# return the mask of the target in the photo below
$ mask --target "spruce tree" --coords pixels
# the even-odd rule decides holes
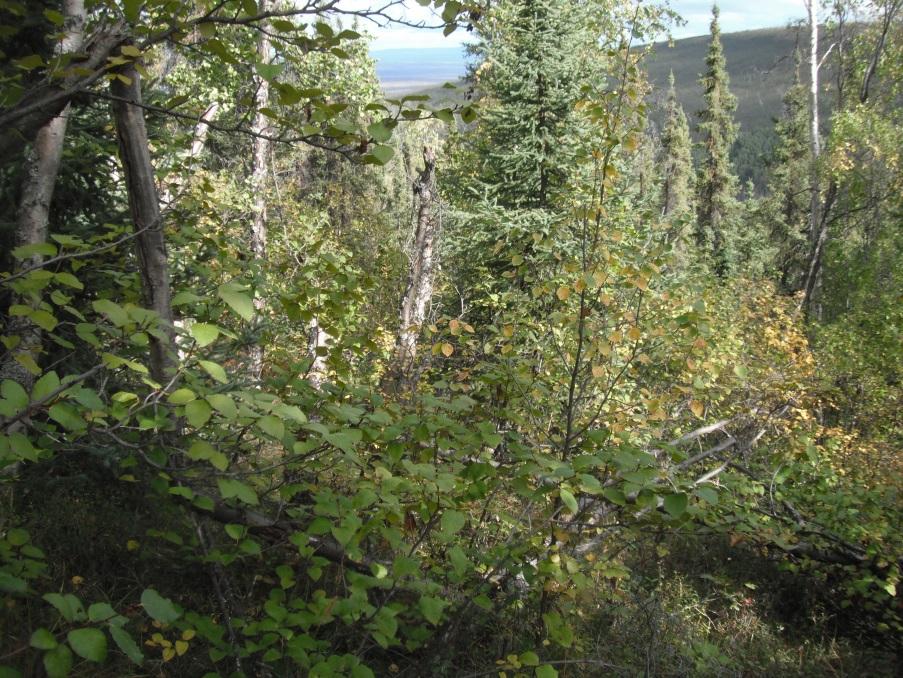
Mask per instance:
[[[736,139],[738,126],[734,122],[733,115],[737,105],[736,98],[729,92],[729,78],[726,68],[726,62],[720,37],[719,10],[715,4],[711,26],[711,42],[706,60],[707,72],[700,80],[704,93],[705,108],[698,113],[699,119],[698,127],[703,151],[697,186],[697,238],[700,248],[710,256],[715,271],[722,275],[728,272],[733,262],[732,239],[737,209],[736,194],[738,181],[733,171],[730,156],[731,147]]]
[[[769,226],[771,240],[776,252],[774,266],[779,276],[782,289],[789,292],[799,291],[804,283],[808,252],[807,240],[808,212],[810,207],[808,176],[811,156],[809,142],[807,87],[801,82],[800,71],[802,60],[800,53],[795,51],[796,66],[794,83],[784,96],[784,108],[782,116],[776,123],[775,130],[777,137],[768,185],[768,197],[762,207],[763,219]]]
[[[578,4],[556,0],[503,0],[494,9],[481,40],[472,50],[481,64],[474,75],[484,103],[484,111],[474,137],[474,151],[479,167],[477,176],[498,204],[507,207],[549,209],[574,170],[577,145],[582,136],[580,119],[573,108],[581,94],[581,85],[591,80],[589,52],[597,47]]]
[[[672,219],[678,219],[692,212],[694,200],[692,193],[693,168],[692,145],[687,118],[676,94],[673,71],[669,78],[669,87],[666,108],[666,118],[661,139],[661,165],[662,177],[661,210],[662,216]]]

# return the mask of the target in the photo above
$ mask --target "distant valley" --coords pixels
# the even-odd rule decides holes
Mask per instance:
[[[781,114],[783,96],[793,81],[793,52],[796,46],[805,42],[806,37],[795,28],[782,27],[726,34],[722,36],[731,82],[731,89],[738,99],[736,119],[740,124],[740,138],[734,152],[738,173],[743,180],[752,178],[761,183],[762,156],[773,146],[773,120]],[[441,87],[444,82],[459,82],[466,72],[466,56],[462,47],[427,49],[398,49],[374,51],[378,75],[388,96],[427,93],[439,104],[446,104],[462,97],[464,89],[448,90]],[[697,112],[702,106],[701,88],[698,83],[709,41],[709,36],[699,36],[656,45],[654,54],[646,64],[653,90],[652,101],[656,104],[663,102],[670,71],[674,72],[678,94],[692,126]],[[652,123],[660,126],[660,114],[653,110]]]

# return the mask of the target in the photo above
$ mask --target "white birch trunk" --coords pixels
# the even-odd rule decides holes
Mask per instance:
[[[269,118],[259,111],[269,105],[269,83],[264,77],[256,76],[255,81],[256,90],[255,99],[256,111],[252,127],[254,136],[251,178],[251,188],[253,201],[251,230],[250,235],[252,255],[260,268],[266,259],[267,253],[267,216],[266,187],[267,169],[271,146],[270,140],[264,137],[270,133]],[[270,60],[270,39],[266,32],[267,26],[265,21],[258,36],[257,53],[258,61],[262,64],[268,64]],[[252,374],[258,379],[262,376],[264,364],[264,347],[258,342],[252,347],[250,357]],[[265,303],[262,297],[255,295],[254,303],[258,316],[265,310]],[[259,10],[262,14],[268,10],[268,0],[259,0]]]
[[[435,177],[436,156],[432,149],[425,147],[423,151],[424,168],[414,186],[415,199],[419,200],[408,283],[401,303],[399,331],[396,338],[395,363],[391,371],[399,386],[402,381],[408,380],[416,358],[418,333],[426,318],[433,291],[436,263],[435,253],[440,224],[435,209],[438,198]]]
[[[39,129],[31,149],[26,156],[21,200],[17,217],[15,240],[17,246],[33,245],[45,242],[48,236],[49,213],[60,166],[70,107],[68,103],[60,113]],[[57,56],[75,52],[81,48],[84,38],[83,30],[86,14],[83,0],[66,0],[63,4],[65,20],[63,37],[54,50]],[[29,354],[37,363],[41,349],[41,330],[23,317],[10,318],[5,334],[18,336],[20,340],[16,350],[16,354]],[[12,378],[29,390],[35,378],[11,356],[0,367],[0,376]],[[22,262],[25,267],[38,266],[42,260],[41,255],[35,255]]]

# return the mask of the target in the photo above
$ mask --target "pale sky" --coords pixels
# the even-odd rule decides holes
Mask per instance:
[[[804,0],[720,0],[722,32],[731,32],[786,25],[789,21],[804,18],[805,14]],[[454,47],[466,41],[469,35],[466,30],[459,29],[447,37],[443,37],[441,30],[417,29],[397,26],[391,27],[362,26],[375,37],[371,49]],[[707,34],[711,15],[712,0],[670,0],[670,6],[684,17],[688,24],[673,29],[673,37],[678,38]],[[436,24],[438,20],[431,16],[431,11],[410,0],[404,11],[396,14],[414,22],[423,21]],[[362,0],[345,0],[358,4]]]

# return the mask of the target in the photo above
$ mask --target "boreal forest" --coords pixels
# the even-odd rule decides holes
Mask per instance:
[[[758,87],[729,62],[716,6],[698,59],[669,60],[668,37],[682,19],[666,4],[648,0],[425,0],[436,36],[467,33],[467,76],[447,88],[395,97],[384,94],[370,49],[373,26],[412,23],[397,0],[0,0],[0,677],[276,677],[899,676],[903,659],[903,406],[903,0],[805,0],[785,51],[761,52],[787,76]],[[735,87],[776,105],[750,132]]]

